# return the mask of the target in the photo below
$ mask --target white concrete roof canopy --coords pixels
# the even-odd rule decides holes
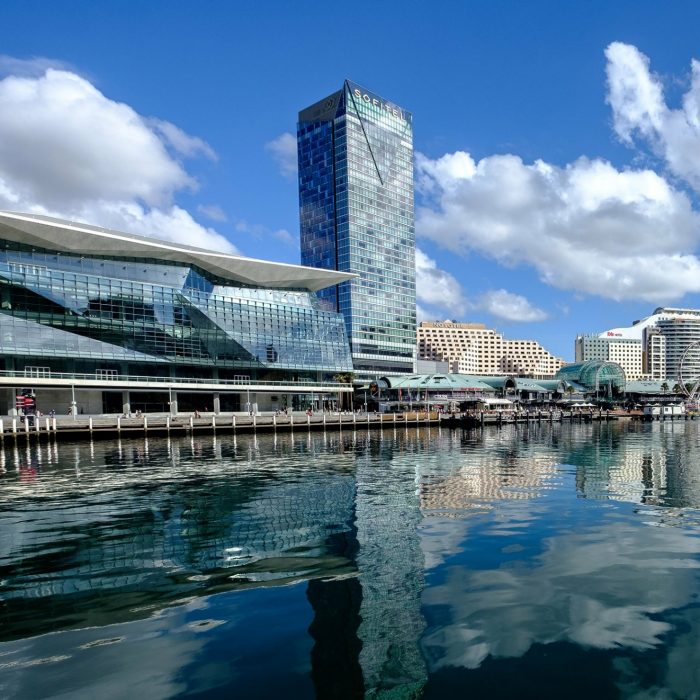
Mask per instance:
[[[11,241],[66,253],[129,258],[150,258],[166,262],[170,261],[196,266],[218,277],[248,285],[269,288],[293,288],[317,291],[356,277],[355,274],[289,264],[264,261],[231,254],[207,250],[185,245],[108,229],[77,222],[72,222],[41,215],[0,211],[0,238]]]

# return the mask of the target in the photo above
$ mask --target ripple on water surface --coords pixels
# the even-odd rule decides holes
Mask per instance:
[[[192,695],[254,697],[373,696],[384,692],[405,696],[443,697],[469,692],[478,697],[689,697],[700,688],[700,608],[698,604],[700,556],[700,431],[696,422],[671,424],[535,425],[470,432],[432,429],[267,436],[227,436],[70,444],[6,444],[0,459],[0,693],[9,697],[124,697],[132,692],[154,698]]]

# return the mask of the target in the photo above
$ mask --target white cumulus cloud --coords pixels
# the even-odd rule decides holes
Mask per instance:
[[[0,54],[0,77],[5,77],[11,75],[18,77],[38,77],[42,75],[50,68],[61,70],[76,72],[74,68],[68,63],[44,57],[35,57],[23,59],[3,54]]]
[[[438,268],[436,261],[417,248],[416,253],[416,294],[419,304],[437,307],[448,311],[455,317],[462,315],[466,307],[467,303],[459,283],[452,275]],[[425,309],[421,309],[421,313],[425,313]]]
[[[476,305],[499,319],[516,322],[535,322],[547,319],[548,315],[545,311],[536,307],[524,296],[509,292],[504,289],[500,289],[487,292],[481,296]]]
[[[416,312],[417,322],[434,320],[434,315],[429,312],[429,310],[423,307],[418,303],[416,307]]]
[[[278,165],[281,174],[288,179],[295,179],[298,170],[297,151],[297,141],[295,136],[289,132],[285,132],[265,145],[265,150],[269,152]]]
[[[204,141],[198,137],[191,136],[175,125],[169,122],[163,120],[152,118],[148,122],[159,134],[165,142],[169,145],[179,154],[185,157],[196,157],[200,155],[215,161],[219,159],[214,150]]]
[[[695,191],[700,192],[700,62],[696,60],[691,61],[690,82],[678,109],[671,109],[666,102],[662,80],[650,70],[650,60],[634,46],[614,41],[606,48],[608,93],[607,100],[612,109],[614,130],[622,141],[632,146],[640,144],[648,146],[655,155],[663,159],[671,172],[686,181]]]
[[[175,202],[175,195],[182,190],[195,190],[198,184],[174,155],[215,157],[213,150],[203,141],[167,122],[145,118],[128,105],[111,100],[87,80],[74,72],[50,67],[47,58],[15,63],[4,56],[3,69],[17,71],[0,80],[0,209],[41,213],[164,238],[171,241],[235,252],[235,247],[214,229],[202,226]]]
[[[582,158],[561,168],[539,160],[529,164],[514,155],[494,155],[475,161],[468,153],[456,152],[434,160],[418,153],[416,161],[417,181],[425,203],[417,209],[417,235],[433,240],[442,247],[465,256],[473,251],[507,266],[526,265],[535,269],[545,284],[618,300],[633,299],[659,303],[679,298],[687,292],[700,292],[700,261],[695,254],[699,233],[699,216],[693,211],[689,198],[652,170],[619,170],[605,160]]]
[[[225,222],[229,219],[226,213],[220,206],[213,204],[208,205],[199,205],[196,210],[205,217],[218,222]]]
[[[290,247],[298,246],[298,237],[293,236],[287,229],[271,229],[265,226],[258,224],[252,224],[242,219],[236,222],[235,227],[236,231],[242,234],[249,235],[258,239],[268,239],[273,238]]]
[[[465,313],[472,310],[485,311],[500,320],[523,322],[541,321],[548,318],[548,314],[535,306],[525,297],[502,289],[488,291],[471,300],[466,297],[460,283],[454,276],[438,267],[437,262],[420,249],[416,248],[416,280],[417,316],[418,320],[429,320],[447,314],[454,319],[464,317]]]

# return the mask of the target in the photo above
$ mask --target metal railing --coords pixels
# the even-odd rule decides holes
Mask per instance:
[[[96,373],[79,373],[45,372],[39,374],[31,372],[6,370],[0,370],[0,377],[14,378],[24,380],[20,383],[31,383],[31,381],[53,379],[62,380],[113,382],[155,383],[168,385],[185,384],[238,386],[263,386],[276,387],[280,386],[311,387],[321,387],[349,391],[353,389],[351,384],[318,380],[302,379],[256,380],[239,378],[232,379],[194,378],[151,376],[131,375],[112,375],[106,376]]]

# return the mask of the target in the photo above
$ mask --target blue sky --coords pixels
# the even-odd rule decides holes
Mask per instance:
[[[419,305],[424,317],[482,321],[512,337],[535,338],[556,354],[572,360],[574,335],[626,324],[662,305],[700,306],[700,109],[700,76],[693,80],[692,60],[699,57],[700,6],[694,3],[608,2],[356,2],[331,5],[307,2],[41,2],[6,0],[0,6],[0,23],[4,28],[0,62],[0,208],[43,211],[202,245],[233,246],[245,255],[294,262],[299,261],[297,191],[289,148],[298,110],[339,88],[346,76],[410,110],[414,116],[414,146],[418,155],[417,233],[420,252]]]

